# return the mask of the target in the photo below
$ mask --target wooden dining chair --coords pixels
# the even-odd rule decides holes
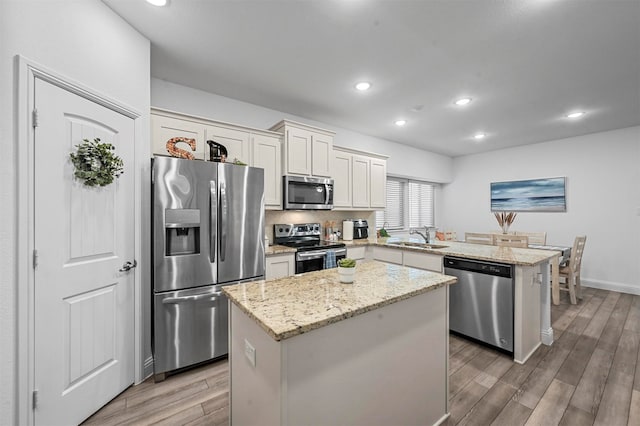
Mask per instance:
[[[493,244],[499,246],[508,247],[523,248],[527,248],[529,243],[527,236],[522,236],[507,234],[493,234]]]
[[[575,239],[568,263],[559,268],[559,279],[564,281],[565,287],[560,286],[559,290],[565,291],[569,292],[571,304],[576,304],[578,299],[582,299],[580,278],[581,264],[582,257],[586,241],[586,236],[578,236]]]
[[[486,233],[473,233],[465,232],[465,242],[475,244],[493,245],[493,238],[492,234]]]
[[[529,244],[540,245],[546,245],[546,232],[525,232],[517,231],[516,230],[515,235],[520,236],[527,236]]]

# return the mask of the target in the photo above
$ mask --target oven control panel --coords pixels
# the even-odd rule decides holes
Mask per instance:
[[[321,228],[319,223],[308,223],[304,224],[274,224],[274,237],[277,238],[293,237],[304,236],[320,236],[321,232]]]

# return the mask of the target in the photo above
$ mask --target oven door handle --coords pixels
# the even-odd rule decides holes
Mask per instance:
[[[319,251],[299,252],[296,255],[296,259],[301,261],[311,259],[324,258],[322,257],[326,256],[327,250],[317,250]],[[338,257],[339,256],[346,255],[346,248],[338,248],[336,249],[332,249]]]
[[[313,251],[311,252],[305,252],[297,253],[296,257],[300,260],[311,259],[323,257],[326,255],[326,251]]]

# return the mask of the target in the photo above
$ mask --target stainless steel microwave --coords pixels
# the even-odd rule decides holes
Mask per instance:
[[[307,176],[294,176],[288,175],[283,177],[283,208],[286,210],[331,210],[333,207],[333,189],[334,183],[333,179]]]

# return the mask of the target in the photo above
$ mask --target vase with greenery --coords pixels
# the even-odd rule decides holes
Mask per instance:
[[[341,283],[353,283],[354,279],[356,263],[355,259],[347,258],[339,260],[338,263],[337,261],[339,278]]]

